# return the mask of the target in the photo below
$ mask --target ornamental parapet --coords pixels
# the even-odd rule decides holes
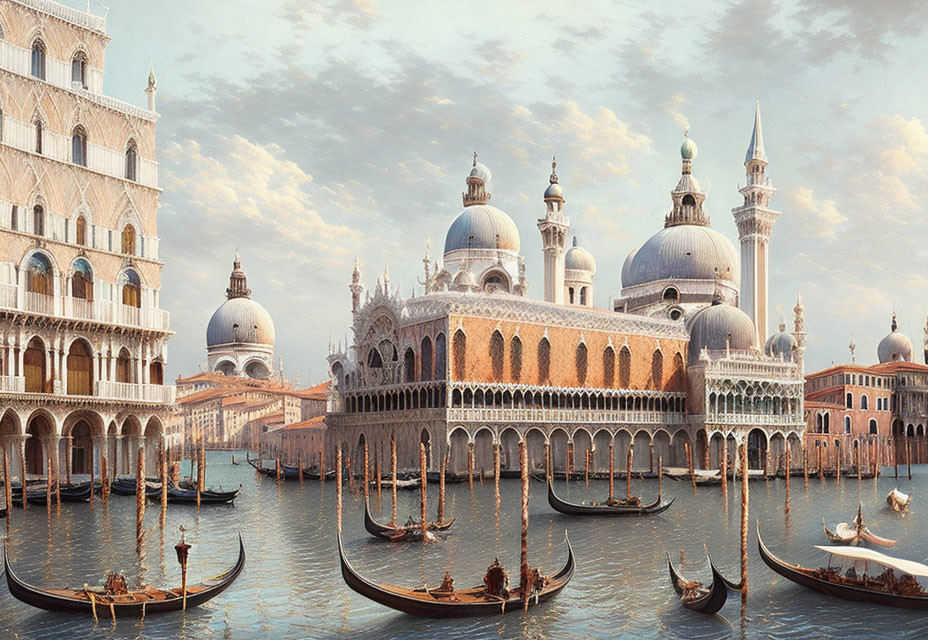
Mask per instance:
[[[626,424],[681,425],[685,424],[685,414],[678,412],[598,410],[594,409],[540,409],[486,408],[451,408],[447,410],[448,422],[561,423],[601,423]]]

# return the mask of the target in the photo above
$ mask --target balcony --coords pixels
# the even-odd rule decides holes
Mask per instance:
[[[25,390],[25,376],[0,376],[0,391],[5,392],[23,393]]]
[[[447,410],[447,420],[452,421],[508,422],[583,423],[650,424],[681,425],[685,423],[684,413],[674,412],[606,410],[594,409],[552,409],[530,408],[452,408]]]
[[[23,293],[21,306],[17,301],[17,287],[13,285],[0,285],[0,309],[16,310],[68,319],[89,320],[129,327],[160,331],[170,331],[170,314],[166,311],[154,308],[139,308],[107,300],[91,300],[69,297],[61,298],[27,291]]]
[[[132,401],[164,403],[170,404],[174,402],[176,393],[176,387],[172,385],[167,386],[163,385],[143,384],[103,381],[96,382],[97,396],[102,398]]]

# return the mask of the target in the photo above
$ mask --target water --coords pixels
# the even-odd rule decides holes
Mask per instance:
[[[59,515],[36,506],[13,514],[8,548],[14,568],[30,583],[48,586],[99,584],[108,570],[121,569],[134,587],[141,573],[147,583],[158,586],[179,585],[179,569],[172,549],[182,523],[192,544],[189,577],[191,582],[217,574],[235,563],[238,531],[243,533],[248,557],[245,570],[231,588],[207,604],[187,612],[112,622],[39,611],[17,601],[0,585],[0,637],[7,638],[493,638],[862,638],[892,633],[894,638],[923,637],[923,614],[832,599],[798,587],[770,571],[757,556],[753,521],[759,518],[766,544],[783,559],[819,567],[823,556],[810,546],[826,543],[820,522],[823,515],[831,526],[852,519],[861,500],[866,523],[878,535],[900,540],[891,554],[922,562],[928,561],[928,538],[919,535],[928,520],[916,488],[914,514],[904,518],[885,509],[885,496],[896,484],[891,475],[878,481],[843,480],[837,489],[834,480],[791,480],[791,517],[783,518],[784,481],[750,482],[751,526],[748,606],[742,618],[739,594],[732,594],[718,617],[703,617],[681,607],[670,585],[664,555],[668,550],[678,563],[680,549],[685,549],[687,576],[709,580],[702,547],[706,544],[720,569],[736,581],[739,576],[739,489],[730,485],[727,508],[719,487],[700,488],[695,496],[690,484],[664,480],[664,495],[677,497],[674,506],[662,515],[642,518],[570,518],[548,508],[543,483],[531,482],[529,561],[552,573],[565,562],[564,531],[568,529],[578,562],[574,579],[556,599],[522,614],[452,621],[418,619],[387,609],[350,591],[341,580],[335,544],[335,483],[277,483],[256,475],[246,464],[231,466],[228,452],[209,452],[207,481],[227,487],[245,485],[234,506],[207,507],[169,506],[163,543],[159,524],[160,506],[150,506],[146,515],[147,534],[141,568],[135,550],[134,498],[113,496],[109,505],[63,504]],[[438,584],[448,566],[459,588],[476,585],[497,554],[517,583],[519,555],[519,480],[502,480],[502,510],[496,523],[493,484],[448,485],[447,517],[458,516],[451,537],[437,544],[393,544],[373,539],[363,531],[363,503],[358,496],[345,496],[344,538],[351,563],[367,578],[403,585]],[[566,484],[557,482],[559,494],[573,501],[606,497],[606,481]],[[418,513],[418,492],[399,491],[399,519]],[[385,485],[381,509],[372,493],[374,515],[383,522],[390,518],[389,488]],[[656,495],[657,481],[633,481],[633,491],[646,500]],[[898,487],[907,494],[928,472],[919,466],[912,482],[900,478]],[[438,486],[429,485],[433,515]],[[616,492],[624,493],[624,482],[616,482]]]

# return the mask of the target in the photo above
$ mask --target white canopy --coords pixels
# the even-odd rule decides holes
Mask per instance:
[[[860,547],[816,546],[816,548],[832,555],[851,559],[857,561],[867,561],[877,563],[893,569],[897,571],[917,577],[928,578],[928,566],[917,562],[891,557],[870,549]]]

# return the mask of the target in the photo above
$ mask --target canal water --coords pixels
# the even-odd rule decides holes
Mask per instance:
[[[0,588],[0,638],[442,638],[814,638],[923,637],[923,613],[839,601],[803,589],[772,573],[757,556],[754,520],[758,519],[767,545],[783,559],[819,567],[825,555],[811,547],[823,543],[822,516],[831,526],[853,518],[860,500],[867,525],[878,535],[899,540],[892,555],[928,562],[928,498],[918,492],[928,474],[922,467],[913,469],[913,481],[899,478],[898,487],[914,496],[914,513],[904,518],[885,509],[885,496],[896,484],[890,467],[878,482],[810,478],[806,488],[801,478],[791,480],[791,516],[784,518],[784,481],[750,482],[749,601],[742,613],[739,594],[732,594],[719,616],[704,617],[682,608],[669,583],[665,551],[678,562],[681,549],[685,551],[687,576],[708,581],[704,543],[721,570],[737,581],[739,568],[739,489],[731,484],[727,502],[718,487],[693,488],[689,483],[664,480],[664,494],[677,500],[665,514],[640,518],[570,518],[548,507],[543,483],[531,482],[529,560],[545,572],[555,572],[565,561],[564,532],[568,530],[577,560],[576,577],[556,599],[531,610],[488,618],[444,621],[413,618],[380,606],[350,591],[341,580],[335,543],[335,482],[281,483],[256,475],[237,452],[241,465],[232,466],[230,452],[208,452],[208,484],[244,487],[234,506],[205,507],[169,506],[164,534],[159,525],[160,505],[148,508],[143,560],[135,553],[134,497],[112,496],[109,505],[63,504],[59,514],[39,506],[13,512],[7,548],[16,571],[31,584],[54,587],[100,584],[109,570],[122,570],[133,587],[141,580],[156,586],[179,585],[181,575],[172,549],[182,524],[192,545],[189,578],[192,583],[225,570],[236,560],[238,531],[243,535],[248,555],[245,571],[230,589],[198,609],[139,620],[77,617],[36,610],[10,597],[4,579]],[[488,565],[498,556],[517,584],[520,522],[519,480],[503,480],[498,521],[492,480],[469,491],[467,483],[447,486],[447,516],[457,517],[452,534],[440,542],[394,544],[373,539],[363,531],[363,501],[356,495],[345,496],[344,533],[347,555],[357,570],[370,579],[404,585],[439,584],[447,567],[459,588],[478,585]],[[558,494],[573,501],[606,497],[607,481],[557,482]],[[399,491],[399,519],[418,513],[418,492]],[[374,516],[384,522],[390,518],[390,493],[385,485],[381,504],[372,492]],[[633,481],[632,490],[647,501],[656,495],[657,481]],[[437,501],[437,485],[429,485],[431,514]],[[616,493],[624,493],[624,482],[616,481]]]

